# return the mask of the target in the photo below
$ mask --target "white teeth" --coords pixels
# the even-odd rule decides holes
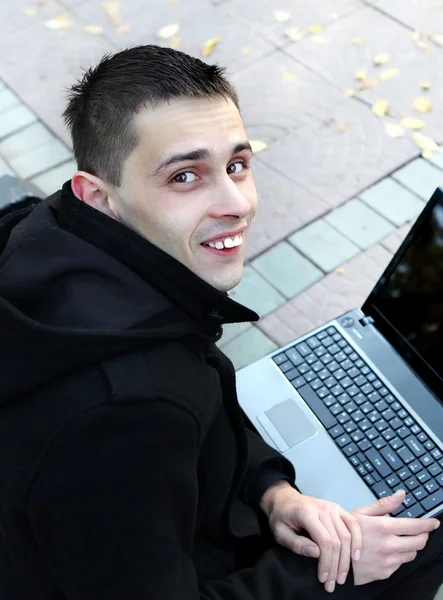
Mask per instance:
[[[219,241],[218,240],[215,244],[215,248],[219,250],[223,249],[224,247],[224,246],[223,242]]]
[[[234,239],[234,247],[240,246],[242,243],[242,236],[240,235],[236,235]]]
[[[209,247],[214,248],[216,247],[215,244],[216,243],[210,242],[208,243]]]
[[[229,237],[224,240],[224,247],[227,248],[233,248],[234,246],[234,240],[231,240],[233,239]]]
[[[209,242],[207,245],[212,248],[220,250],[224,248],[230,249],[241,245],[243,240],[242,239],[242,234],[234,236],[234,238],[228,237],[221,241],[221,240],[214,242]]]

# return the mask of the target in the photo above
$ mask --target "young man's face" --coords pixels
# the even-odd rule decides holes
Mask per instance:
[[[251,152],[240,114],[233,103],[222,98],[208,99],[182,99],[163,104],[157,108],[144,110],[134,118],[140,138],[139,144],[125,162],[116,206],[120,220],[182,263],[202,279],[221,291],[230,290],[238,284],[242,276],[244,249],[250,223],[256,212],[257,196],[250,168]]]

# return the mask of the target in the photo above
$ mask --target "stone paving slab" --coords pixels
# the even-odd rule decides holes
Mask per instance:
[[[2,113],[0,123],[0,142],[9,135],[19,131],[25,127],[37,121],[37,118],[35,114],[29,110],[26,106],[20,104],[13,107]]]
[[[380,182],[365,191],[359,196],[362,201],[385,218],[398,227],[400,227],[409,221],[416,219],[425,206],[425,202],[415,194],[410,191],[391,178],[386,178]]]
[[[72,158],[72,153],[61,141],[54,139],[27,152],[14,157],[8,161],[12,167],[20,177],[24,179],[33,177],[42,172],[57,166],[61,163],[66,162]]]
[[[7,160],[11,160],[39,146],[55,139],[49,130],[40,122],[36,122],[17,133],[11,135],[0,142],[0,155],[4,157]]]
[[[396,230],[381,242],[381,245],[387,249],[390,253],[395,254],[409,232],[411,228],[413,223],[406,223],[402,228]]]
[[[299,336],[353,308],[361,307],[378,279],[390,261],[392,254],[385,248],[377,244],[351,260],[343,266],[343,271],[331,273],[293,300],[287,303],[272,314],[264,318],[258,323],[258,327],[278,345],[283,346]]]
[[[259,329],[255,326],[250,326],[252,327],[227,343],[219,345],[223,351],[232,361],[236,370],[277,349],[277,345],[271,340]]]
[[[251,266],[247,265],[243,271],[243,276],[239,285],[230,292],[230,296],[238,302],[245,305],[254,310],[261,316],[268,314],[275,310],[285,302],[285,298],[256,271]]]
[[[11,108],[12,108],[19,104],[20,102],[19,98],[8,89],[5,89],[0,92],[0,112],[4,112]]]
[[[394,173],[393,178],[419,196],[424,200],[428,201],[436,188],[443,185],[443,172],[427,161],[419,158]]]
[[[51,169],[40,175],[30,180],[31,182],[41,190],[43,195],[47,196],[60,189],[63,184],[73,176],[77,169],[75,161],[70,161],[52,169]]]
[[[379,10],[405,24],[413,30],[429,33],[434,32],[443,33],[443,11],[439,0],[403,0],[364,0],[379,9]]]

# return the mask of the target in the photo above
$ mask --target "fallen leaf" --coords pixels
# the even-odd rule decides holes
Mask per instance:
[[[431,159],[433,155],[432,151],[428,150],[423,150],[421,154],[422,157],[426,159]]]
[[[361,46],[367,43],[367,39],[363,37],[355,37],[350,40],[352,44],[357,46]]]
[[[102,2],[102,6],[108,16],[110,23],[117,26],[121,24],[120,6],[120,2],[116,1],[111,1],[107,2]]]
[[[291,16],[288,12],[284,11],[280,11],[278,10],[274,12],[275,19],[280,22],[284,22],[289,20]]]
[[[216,46],[221,40],[220,36],[215,36],[207,41],[204,45],[202,49],[202,55],[205,57],[209,56],[214,50]]]
[[[177,34],[180,29],[180,24],[178,23],[172,23],[161,28],[157,33],[157,38],[162,39],[169,39],[173,37]]]
[[[421,133],[415,133],[412,137],[417,146],[424,151],[431,152],[441,152],[442,150],[436,143],[433,139]]]
[[[343,267],[339,267],[335,269],[335,273],[340,274],[344,274],[345,270]]]
[[[243,47],[241,51],[244,56],[246,56],[250,54],[251,50],[249,47]]]
[[[432,37],[433,41],[437,43],[440,47],[443,47],[443,35],[436,35]]]
[[[313,34],[320,34],[324,32],[324,26],[316,24],[312,25],[311,25],[308,27],[308,31]]]
[[[298,75],[294,73],[287,72],[283,74],[283,81],[284,83],[295,82],[298,80]]]
[[[389,107],[389,102],[385,100],[377,100],[372,106],[372,110],[375,115],[379,117],[383,117],[387,114]]]
[[[117,27],[116,30],[117,35],[122,35],[131,29],[132,26],[129,24],[124,24]]]
[[[430,111],[432,107],[432,104],[429,98],[425,96],[420,96],[416,98],[415,98],[413,106],[417,111],[425,113]]]
[[[374,65],[379,66],[383,65],[389,62],[390,58],[391,57],[387,54],[378,54],[373,58]]]
[[[305,33],[302,31],[300,27],[296,26],[296,27],[289,28],[289,29],[285,31],[285,35],[289,38],[294,41],[300,41],[305,37]]]
[[[329,41],[328,40],[325,36],[318,35],[314,35],[310,37],[310,38],[313,43],[320,44],[325,44]]]
[[[256,154],[263,151],[267,148],[267,144],[265,142],[257,140],[250,140],[250,142],[252,149],[253,154]]]
[[[37,6],[39,7],[43,7],[46,3],[46,0],[40,0],[37,2]]]
[[[348,127],[345,123],[340,123],[337,128],[340,133],[343,133],[347,131]]]
[[[45,26],[51,29],[59,30],[63,30],[68,29],[72,26],[72,22],[69,19],[69,13],[66,12],[61,14],[54,18],[44,22]]]
[[[424,90],[429,90],[431,86],[430,82],[426,80],[420,82],[420,88]]]
[[[34,16],[37,14],[38,10],[38,9],[34,7],[31,7],[27,8],[23,8],[22,11],[25,15],[30,16]]]
[[[182,41],[180,36],[174,36],[170,41],[170,48],[173,49],[177,50],[181,44]]]
[[[358,80],[364,80],[367,76],[367,71],[363,69],[364,70],[360,70],[355,73],[355,79]]]
[[[88,33],[92,35],[102,35],[103,33],[103,27],[95,25],[86,25],[85,27],[84,25],[84,30]]]
[[[420,119],[407,117],[408,118],[403,118],[401,121],[402,126],[406,127],[408,129],[417,130],[421,129],[425,126],[425,122]]]
[[[405,129],[399,125],[395,124],[386,124],[385,126],[385,130],[388,135],[393,138],[399,138],[404,136],[405,134]]]
[[[355,89],[348,89],[344,91],[345,95],[350,98],[356,96],[357,92]]]
[[[371,89],[377,86],[379,82],[378,78],[374,77],[365,77],[360,85],[358,86],[360,90],[369,89]]]
[[[385,70],[380,73],[380,80],[385,81],[390,79],[394,77],[400,73],[400,69],[398,68],[390,68]]]

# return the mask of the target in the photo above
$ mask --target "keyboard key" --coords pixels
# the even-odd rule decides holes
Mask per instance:
[[[425,488],[429,494],[433,494],[435,492],[439,489],[439,486],[437,482],[433,480],[432,480],[424,484],[424,486]]]
[[[347,446],[343,448],[343,451],[346,456],[349,457],[358,452],[358,448],[354,443],[353,445],[352,443]]]
[[[296,346],[296,348],[297,350],[302,357],[304,357],[311,353],[311,350],[308,345],[304,342],[301,343]]]
[[[411,462],[409,465],[409,467],[412,473],[415,473],[413,474],[420,472],[423,468],[423,467],[420,462],[416,460],[416,461]]]
[[[347,433],[351,433],[355,431],[357,429],[357,425],[352,421],[348,421],[350,422],[345,423],[343,427]]]
[[[402,447],[404,446],[403,440],[401,438],[395,437],[394,439],[390,441],[389,445],[390,445],[392,449],[397,450]]]
[[[339,347],[342,349],[347,346],[347,342],[343,339],[338,342]]]
[[[393,450],[388,446],[382,449],[380,453],[381,455],[386,461],[392,469],[396,471],[402,468],[404,465],[402,461],[394,450]]]
[[[368,394],[368,400],[369,400],[374,403],[381,399],[381,397],[379,393],[375,391]]]
[[[383,398],[389,394],[389,390],[385,387],[383,385],[378,391]]]
[[[321,356],[322,363],[326,365],[330,363],[333,359],[332,355],[330,353],[326,352],[323,356]]]
[[[443,474],[439,475],[436,479],[440,486],[443,486]]]
[[[273,362],[274,360],[275,364],[280,365],[286,361],[287,359],[285,353],[281,353],[273,357]]]
[[[367,476],[367,471],[364,465],[360,464],[359,464],[356,470],[357,470],[358,474],[362,477],[364,477],[366,474]]]
[[[431,510],[440,504],[443,503],[443,490],[440,488],[437,492],[429,496],[422,501],[422,504],[426,511],[430,511]]]
[[[369,382],[372,382],[376,380],[376,377],[374,373],[371,373],[367,375],[367,378]]]
[[[342,341],[342,336],[338,332],[332,336],[332,339],[336,342],[340,341],[341,339]]]
[[[378,437],[373,441],[373,445],[377,450],[381,450],[382,448],[386,446],[386,442],[382,437]]]
[[[319,358],[320,358],[327,353],[327,351],[322,345],[314,350],[315,355]]]
[[[351,401],[351,397],[346,393],[345,393],[338,395],[337,399],[340,403],[340,404],[344,405]]]
[[[398,416],[402,419],[404,419],[408,417],[408,415],[407,411],[403,408],[402,407],[399,411],[398,409]]]
[[[404,440],[407,446],[414,454],[418,458],[425,454],[425,450],[419,441],[414,437],[416,436],[410,436]]]
[[[291,381],[291,383],[293,386],[293,387],[297,389],[306,383],[306,381],[303,376],[299,376]]]
[[[347,434],[343,434],[335,440],[338,446],[341,448],[351,443],[351,439],[349,435]]]
[[[291,369],[285,373],[286,378],[291,381],[291,380],[296,378],[299,374],[297,369],[295,368],[293,368]]]
[[[374,391],[374,389],[370,383],[366,383],[361,389],[362,393],[363,393],[366,395],[367,395]]]
[[[366,398],[360,391],[360,393],[354,396],[353,399],[358,405],[361,405],[366,402]]]
[[[396,411],[399,411],[402,407],[402,405],[390,394],[386,399],[387,401],[392,403],[391,406],[392,409]]]
[[[345,352],[345,354],[349,355],[353,353],[353,348],[350,346],[346,346],[348,347],[345,347],[343,351]]]
[[[335,426],[337,422],[336,418],[332,415],[328,409],[318,397],[314,390],[307,384],[298,389],[297,391],[327,430]]]
[[[346,371],[350,370],[354,366],[352,361],[350,361],[346,356],[346,359],[341,363],[341,367]]]
[[[379,411],[373,410],[367,416],[371,423],[375,423],[381,420],[381,416],[380,413],[377,412]]]
[[[340,425],[338,424],[328,429],[328,432],[331,436],[334,439],[342,435],[343,435],[344,431],[343,427]]]
[[[411,475],[411,471],[406,467],[402,467],[397,473],[398,477],[403,481],[410,477]]]
[[[424,447],[429,451],[433,449],[435,445],[434,444],[431,440],[428,439],[424,444]]]
[[[417,480],[421,483],[419,484],[423,484],[430,480],[431,478],[430,474],[427,471],[423,470],[417,474]]]
[[[427,435],[423,432],[421,432],[421,433],[417,435],[417,439],[421,442],[423,443],[427,441],[428,439]]]
[[[372,447],[371,443],[367,440],[366,441],[365,439],[358,443],[359,450],[360,449],[363,453]]]
[[[405,425],[409,427],[413,426],[415,422],[412,418],[412,417],[409,416],[404,419],[404,421]]]
[[[328,350],[331,355],[335,355],[337,353],[341,351],[341,349],[339,345],[335,343],[328,348]]]
[[[326,331],[327,330],[321,330],[317,335],[317,339],[321,341],[321,340],[325,339],[328,335]]]
[[[411,426],[411,431],[414,435],[418,435],[421,431],[419,425],[415,424]]]
[[[371,473],[374,471],[374,466],[368,461],[367,461],[363,463],[367,471]]]
[[[311,386],[314,390],[318,390],[319,389],[323,386],[323,382],[319,379],[315,379],[311,382]]]
[[[407,494],[404,501],[403,500],[403,505],[407,508],[408,508],[413,505],[416,504],[416,500],[414,496],[413,495],[409,493],[410,494]]]
[[[304,374],[303,375],[311,370],[310,366],[306,363],[303,363],[297,367],[300,374]]]
[[[336,398],[330,394],[323,399],[323,404],[324,402],[325,406],[329,407],[336,403]]]
[[[348,376],[354,379],[359,376],[361,375],[361,373],[359,369],[354,365],[348,372]]]
[[[360,421],[364,419],[365,417],[364,413],[360,410],[357,410],[353,415],[353,417],[354,421],[358,423]]]
[[[374,493],[380,498],[388,496],[392,493],[392,490],[384,481],[377,483],[372,487]]]
[[[324,384],[329,388],[331,388],[337,385],[337,380],[333,377],[331,376],[324,380]]]
[[[291,348],[287,350],[286,351],[286,355],[292,363],[294,366],[298,366],[304,362],[304,360],[297,350],[295,348]]]
[[[376,482],[373,476],[374,475],[369,474],[364,477],[364,480],[367,484],[368,485],[372,487]]]
[[[374,424],[379,432],[383,432],[385,430],[389,427],[387,422],[383,419],[379,421]]]
[[[342,387],[346,389],[346,388],[350,387],[353,383],[352,379],[350,377],[346,376],[340,381],[340,385],[342,385]]]
[[[346,411],[350,414],[351,414],[358,409],[357,405],[353,402],[348,402],[344,407]]]
[[[420,458],[420,460],[425,467],[429,466],[430,465],[434,462],[432,458],[428,453]]]
[[[374,466],[380,474],[382,478],[384,478],[391,474],[392,470],[391,468],[380,454],[374,449],[370,449],[365,453],[367,458]]]
[[[363,413],[367,414],[371,412],[374,408],[372,404],[368,401],[366,402],[360,406],[360,410],[364,412]]]
[[[321,345],[321,344],[316,337],[311,337],[306,342],[309,347],[313,350]]]
[[[359,356],[354,350],[349,356],[350,360],[354,361],[359,360],[360,357]]]
[[[358,429],[351,433],[351,438],[355,444],[365,439],[365,437],[362,431]]]
[[[379,437],[379,433],[375,428],[371,427],[370,429],[365,432],[366,437],[371,441],[375,440]]]
[[[358,467],[360,465],[360,461],[357,455],[353,455],[349,460],[354,467]]]
[[[365,365],[364,361],[360,358],[354,363],[356,367],[360,369],[365,366]]]
[[[329,377],[330,375],[329,371],[325,368],[322,368],[317,374],[319,378],[323,381]],[[315,365],[312,366],[315,367]]]
[[[434,477],[438,475],[442,472],[442,468],[441,467],[438,463],[434,463],[428,467],[428,472]]]
[[[316,373],[312,370],[310,370],[303,374],[307,382],[310,382],[317,378],[317,377]]]
[[[403,439],[409,436],[410,435],[410,431],[407,427],[403,426],[397,430],[397,436],[399,436]]]
[[[371,428],[372,426],[371,422],[367,419],[366,418],[360,421],[359,422],[359,426],[362,431],[365,431]],[[356,412],[353,415],[354,420],[356,420],[355,417]]]
[[[384,386],[380,380],[374,380],[372,383],[373,387],[377,390]]]
[[[416,477],[412,477],[406,480],[405,479],[405,484],[410,491],[412,491],[418,487],[419,487],[419,483]]]
[[[403,511],[397,515],[400,518],[417,518],[424,514],[424,511],[420,503],[418,503],[408,509]]]
[[[331,393],[335,396],[337,397],[338,396],[344,392],[344,390],[341,385],[335,385],[335,386],[331,388]]]
[[[382,434],[385,440],[388,441],[389,441],[395,437],[396,435],[395,431],[389,427],[389,428],[383,431]]]
[[[342,351],[338,353],[337,353],[334,358],[338,363],[342,363],[347,360],[347,355]],[[343,368],[345,368],[344,366]]]
[[[350,420],[350,416],[347,413],[343,412],[341,414],[337,415],[337,421],[341,424],[343,425],[344,424],[348,421]]]
[[[390,421],[394,418],[395,418],[395,413],[389,407],[387,410],[383,410],[383,411],[377,406],[380,403],[377,403],[376,407],[381,413],[382,411],[382,415],[385,420]]]
[[[293,369],[293,364],[288,360],[280,364],[280,369],[284,374],[292,369]]]
[[[385,400],[383,400],[381,399],[375,403],[375,406],[378,411],[382,413],[388,409],[389,407]],[[388,421],[391,417],[392,418],[396,415],[394,414],[388,418],[383,414],[384,418],[386,418]]]
[[[435,449],[431,451],[431,455],[435,460],[439,460],[443,455],[441,451],[437,448],[435,448]]]
[[[403,423],[402,422],[398,417],[394,417],[389,423],[391,427],[395,430],[397,430],[402,427]]]
[[[341,367],[333,372],[333,376],[339,381],[345,377],[346,375],[346,373]]]
[[[323,371],[327,373],[326,377],[329,376],[329,372],[327,370],[324,366],[323,363],[317,360],[317,361],[312,364],[312,370],[318,374],[316,375],[320,377],[319,371]]]
[[[387,484],[392,488],[400,484],[400,480],[397,475],[393,474],[386,478],[386,480]]]
[[[330,409],[331,413],[335,416],[341,413],[343,409],[342,410],[342,406],[338,403],[336,403],[330,407]]]
[[[360,375],[354,379],[354,383],[358,386],[361,387],[367,383],[367,378],[362,375]]]
[[[397,452],[398,456],[404,461],[405,465],[414,460],[414,456],[412,452],[405,445],[404,447],[399,449]]]
[[[371,373],[371,372],[370,368],[366,365],[365,364],[362,368],[361,366],[361,372],[366,376]]]
[[[333,326],[329,326],[326,331],[331,336],[336,335],[334,334],[338,333],[335,327]]]

